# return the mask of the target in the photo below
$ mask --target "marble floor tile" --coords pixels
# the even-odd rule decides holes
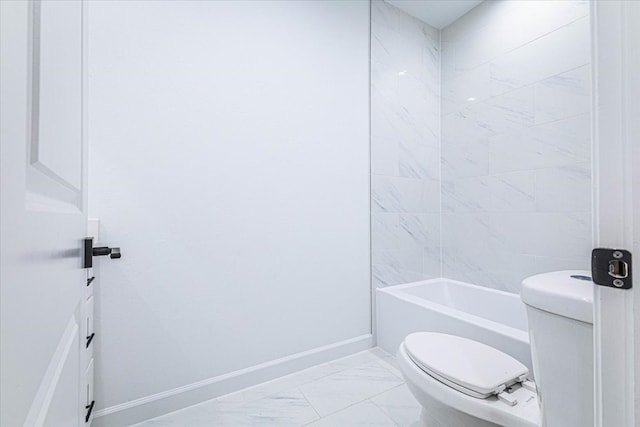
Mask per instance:
[[[209,414],[212,421],[212,425],[229,426],[300,426],[318,419],[318,414],[304,397],[299,390],[295,389],[262,398],[257,400],[240,404],[223,404],[213,405]]]
[[[308,425],[310,427],[357,427],[361,426],[374,427],[398,427],[380,408],[368,401],[364,401],[314,422]]]
[[[208,412],[202,409],[197,406],[193,406],[162,416],[145,421],[129,427],[207,427],[213,425],[213,422]]]
[[[421,406],[416,400],[406,385],[404,384],[383,393],[370,399],[380,409],[400,427],[411,427],[419,425]]]
[[[135,425],[139,427],[196,427],[213,426],[246,427],[252,426],[259,427],[273,427],[277,426],[290,427],[302,426],[318,419],[318,415],[299,390],[296,389],[276,394],[249,402],[231,402],[211,401]]]
[[[390,354],[378,347],[369,350],[378,357],[378,363],[382,366],[387,369],[400,378],[402,378],[402,374],[397,363],[397,360],[395,356]]]
[[[383,368],[378,362],[376,361],[357,367],[348,369],[301,386],[300,389],[306,398],[321,416],[325,416],[402,384],[402,380],[387,369]]]
[[[288,375],[242,390],[242,400],[248,402],[262,398],[287,390],[298,387],[302,385],[319,379],[332,374],[339,372],[339,368],[334,366],[330,363],[326,363]],[[218,400],[228,399],[228,395],[217,399]]]
[[[371,350],[366,350],[361,352],[332,361],[327,364],[334,368],[338,371],[350,368],[357,367],[377,360],[380,358]]]
[[[379,347],[375,347],[370,349],[367,351],[379,358],[392,357],[394,356],[392,355],[381,348]]]
[[[375,348],[282,377],[178,411],[137,424],[138,427],[198,427],[213,426],[246,427],[288,427],[309,425],[314,427],[367,426],[412,426],[412,418],[418,419],[419,408],[406,387],[393,357],[379,348]]]

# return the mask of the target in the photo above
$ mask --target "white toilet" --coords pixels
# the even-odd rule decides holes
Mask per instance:
[[[397,356],[400,367],[409,388],[423,408],[421,418],[427,427],[484,427],[495,426],[518,427],[587,427],[593,425],[593,289],[589,271],[562,271],[531,276],[523,281],[521,299],[526,304],[533,364],[537,389],[526,366],[505,353],[479,342],[456,336],[429,332],[420,332],[408,335],[400,346]]]

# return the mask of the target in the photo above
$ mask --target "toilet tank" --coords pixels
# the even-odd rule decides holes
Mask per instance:
[[[522,282],[521,300],[526,304],[533,366],[541,408],[542,427],[577,427],[594,426],[593,403],[594,394],[593,345],[593,284],[588,271],[560,271],[532,276]]]

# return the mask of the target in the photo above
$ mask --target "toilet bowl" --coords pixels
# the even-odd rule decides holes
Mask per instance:
[[[564,271],[533,276],[523,281],[522,299],[527,308],[533,365],[535,371],[537,386],[530,380],[531,376],[526,366],[510,356],[483,343],[457,336],[431,332],[419,332],[408,335],[398,349],[397,360],[408,387],[423,408],[421,418],[426,427],[491,427],[495,426],[516,427],[581,427],[593,425],[593,384],[592,333],[593,313],[592,282],[583,280],[590,273],[582,271]]]
[[[522,382],[528,381],[528,369],[519,362],[502,352],[480,343],[451,335],[426,332],[410,334],[400,346],[397,356],[400,368],[412,393],[423,407],[423,422],[428,426],[482,427],[487,426],[536,427],[540,425],[540,413],[537,394],[531,385],[523,386]],[[505,398],[511,401],[504,401],[496,394],[501,388]],[[432,360],[435,355],[442,355],[442,360]]]

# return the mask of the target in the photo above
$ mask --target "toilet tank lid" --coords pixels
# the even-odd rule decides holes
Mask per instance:
[[[522,281],[521,299],[526,305],[555,314],[587,323],[593,324],[593,285],[590,272],[581,270],[567,270],[540,274],[529,277]]]
[[[495,348],[473,340],[453,335],[431,332],[417,332],[407,336],[404,341],[404,346],[411,359],[424,371],[452,386],[462,392],[477,397],[486,397],[498,393],[508,386],[521,381],[528,376],[528,368],[517,360]]]

